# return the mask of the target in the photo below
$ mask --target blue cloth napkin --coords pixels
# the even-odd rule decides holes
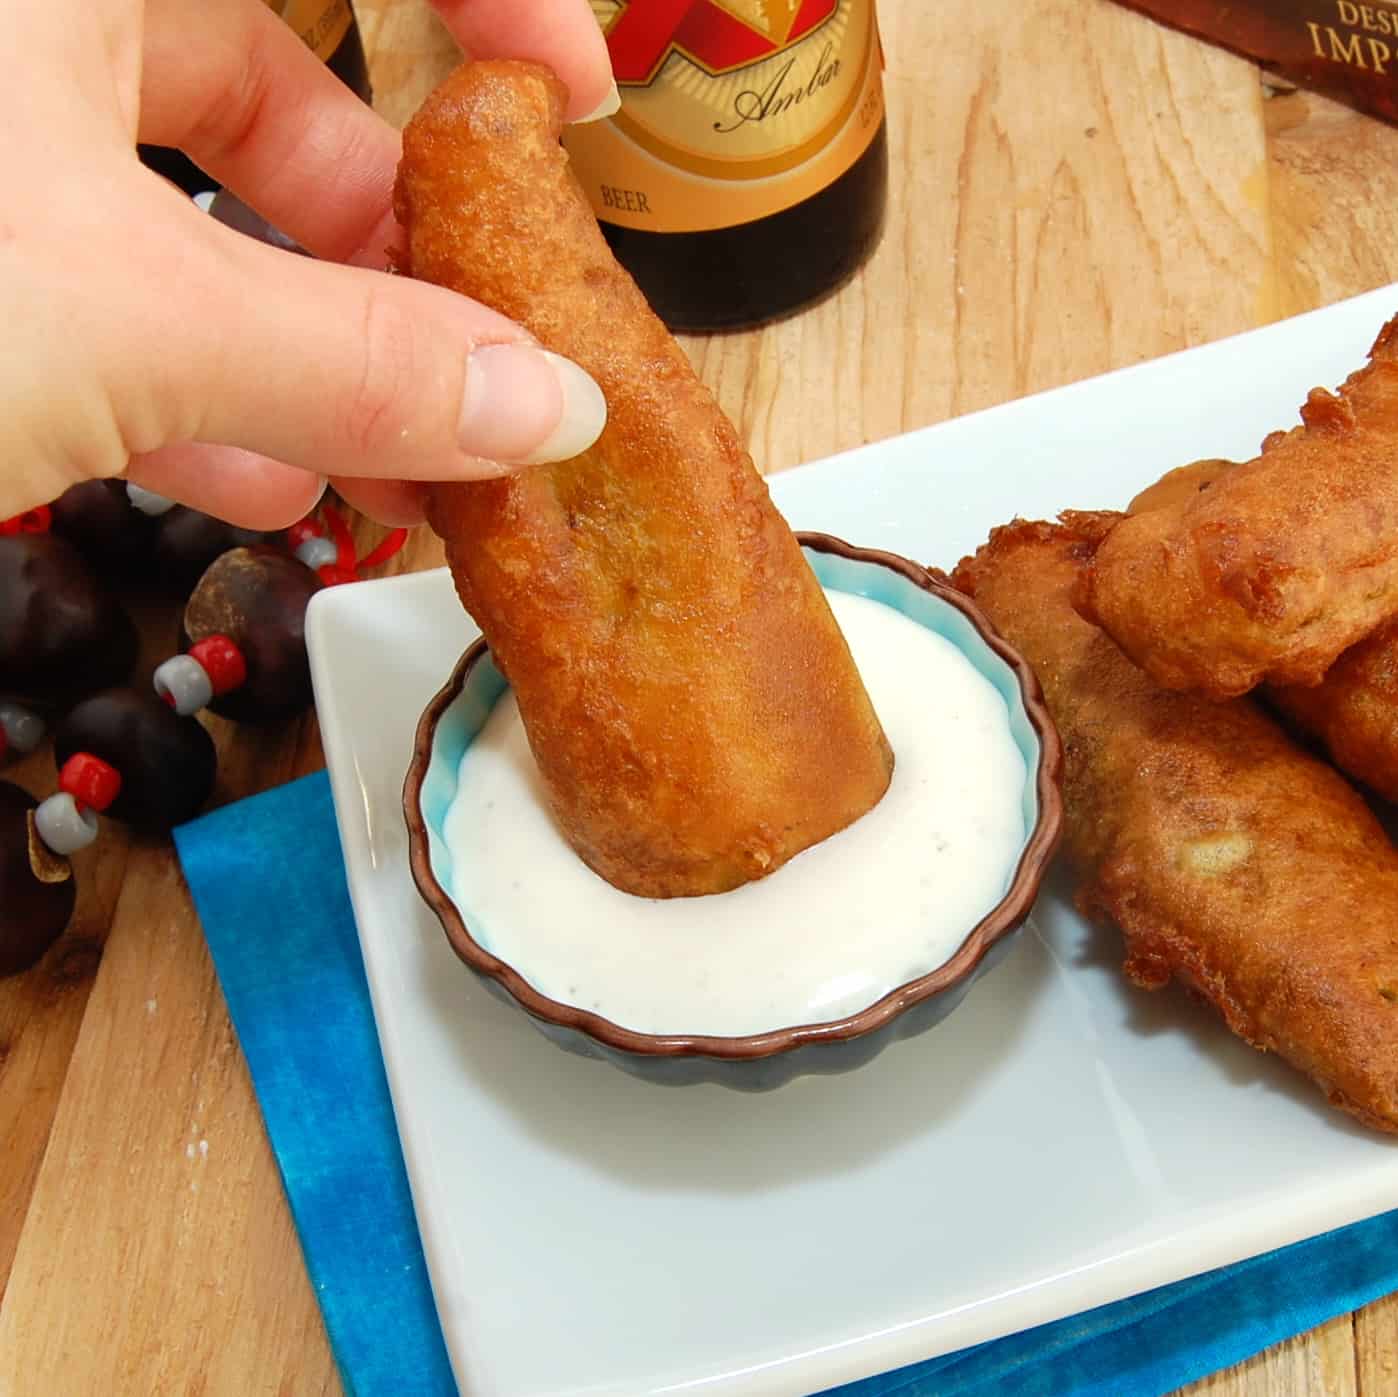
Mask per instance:
[[[176,844],[246,1058],[345,1388],[360,1397],[452,1397],[456,1394],[417,1231],[350,905],[327,778],[320,773],[209,814],[175,832]],[[1398,1215],[1395,1211],[1250,1260],[1045,1325],[840,1388],[843,1397],[1156,1397],[1398,1288]],[[296,830],[296,859],[285,858],[286,831]]]

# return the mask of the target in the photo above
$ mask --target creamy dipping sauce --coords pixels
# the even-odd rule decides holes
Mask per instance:
[[[554,1000],[596,1011],[621,1026],[647,1033],[741,1035],[846,1017],[944,962],[1006,891],[1027,836],[1022,806],[1026,772],[1001,696],[954,645],[888,605],[833,590],[827,594],[897,758],[892,783],[878,806],[845,830],[798,855],[770,876],[725,894],[651,901],[621,892],[592,872],[566,843],[550,815],[512,692],[506,690],[460,761],[458,789],[443,824],[453,866],[451,893],[474,938]]]

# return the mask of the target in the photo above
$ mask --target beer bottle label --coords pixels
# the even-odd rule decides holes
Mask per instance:
[[[882,65],[873,0],[590,0],[605,34],[623,108],[606,120],[568,128],[563,139],[574,169],[601,219],[628,227],[658,232],[693,232],[747,223],[797,204],[832,183],[862,155],[878,131],[883,112]]]
[[[350,0],[266,0],[267,4],[278,14],[322,61],[328,61],[335,52],[351,25],[353,18]]]

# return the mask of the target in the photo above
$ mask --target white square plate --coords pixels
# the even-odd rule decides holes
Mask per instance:
[[[474,633],[441,571],[326,591],[311,606],[309,636],[321,726],[369,983],[438,1309],[460,1388],[476,1397],[678,1393],[804,1394],[1063,1316],[1346,1223],[1398,1205],[1398,1149],[1347,1121],[1291,1070],[1244,1047],[1176,990],[1146,996],[1120,980],[1118,936],[1081,922],[1060,879],[1041,899],[1028,934],[946,1022],[845,1077],[802,1079],[774,1093],[749,1096],[713,1086],[663,1089],[557,1050],[461,968],[410,880],[400,794],[417,717]],[[948,567],[1011,516],[1050,517],[1062,507],[1117,507],[1168,468],[1201,456],[1251,456],[1268,430],[1292,423],[1309,387],[1336,384],[1361,363],[1382,322],[1398,309],[1398,286],[1242,336],[969,416],[776,477],[772,493],[792,523]]]

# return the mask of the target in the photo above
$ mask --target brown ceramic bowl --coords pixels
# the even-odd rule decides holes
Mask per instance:
[[[851,546],[827,535],[801,534],[805,554],[825,587],[855,592],[896,607],[951,640],[995,686],[1006,702],[1011,731],[1025,759],[1027,777],[1022,797],[1027,835],[1015,870],[1002,900],[967,934],[957,950],[939,967],[898,987],[864,1010],[836,1021],[775,1026],[768,1032],[736,1037],[646,1034],[628,1029],[596,1014],[543,995],[519,972],[477,942],[438,874],[445,854],[439,828],[454,791],[459,759],[505,686],[482,640],[472,645],[420,720],[404,793],[412,873],[423,898],[438,917],[455,952],[494,995],[523,1009],[540,1031],[568,1051],[604,1059],[639,1077],[670,1084],[712,1081],[745,1090],[768,1090],[800,1074],[842,1072],[870,1060],[893,1040],[922,1032],[942,1020],[963,999],[973,982],[1007,953],[1032,906],[1061,832],[1061,745],[1036,680],[1024,660],[995,633],[973,603],[906,558]]]

